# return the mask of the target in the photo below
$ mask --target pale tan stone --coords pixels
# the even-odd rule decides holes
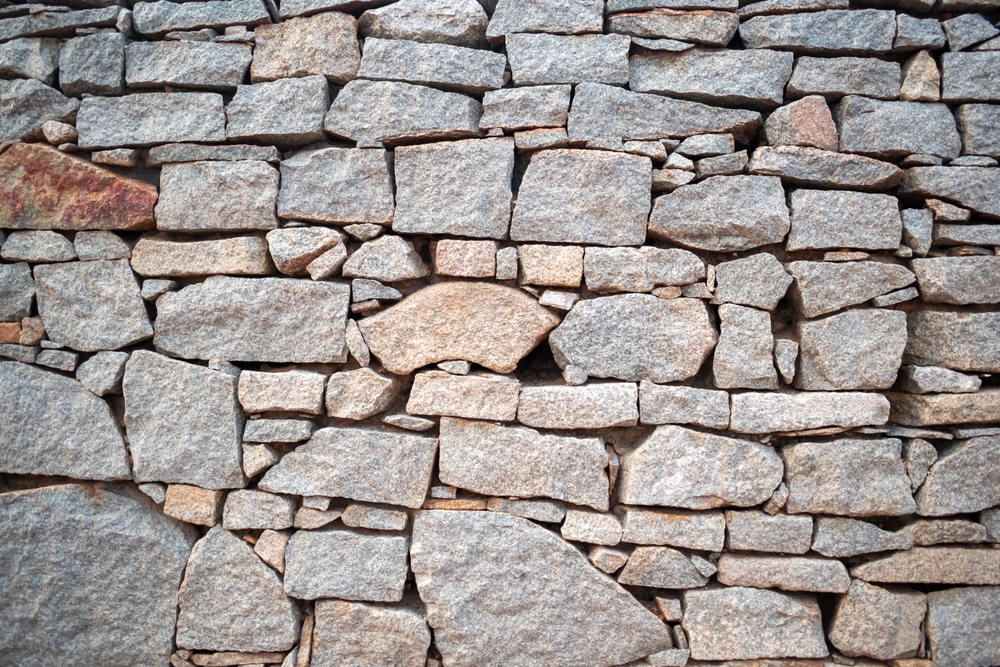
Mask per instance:
[[[582,278],[584,249],[578,246],[523,245],[518,248],[521,272],[520,279],[521,284],[566,287],[579,287]]]
[[[180,484],[171,484],[167,486],[163,510],[166,515],[189,523],[211,527],[219,523],[222,517],[223,503],[226,494],[225,490],[219,490],[205,489],[195,486]]]

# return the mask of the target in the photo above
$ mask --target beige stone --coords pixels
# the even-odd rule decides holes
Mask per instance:
[[[824,97],[817,95],[810,95],[780,108],[771,113],[764,125],[764,134],[769,146],[809,146],[829,151],[838,151],[838,138],[832,115]]]
[[[384,376],[368,368],[362,368],[351,371],[335,373],[327,380],[326,399],[327,413],[332,417],[341,419],[362,420],[389,409],[400,392],[400,383],[396,378]]]
[[[497,242],[488,240],[480,241],[471,240],[442,239],[437,242],[434,253],[434,270],[439,275],[479,278],[490,278],[495,275],[496,267]]]
[[[255,83],[291,77],[302,77],[320,74],[325,76],[330,83],[344,84],[354,78],[360,65],[361,57],[358,44],[356,19],[348,14],[336,12],[329,12],[306,18],[296,18],[275,24],[258,26],[254,31],[255,43],[254,57],[250,68],[251,82]]]
[[[165,501],[163,507],[164,514],[189,523],[211,527],[219,523],[222,517],[223,503],[226,494],[224,490],[205,489],[195,486],[180,484],[171,484],[167,486]]]
[[[516,416],[521,385],[517,379],[495,375],[454,375],[445,371],[434,370],[419,373],[415,376],[406,407],[407,413],[416,415],[445,416],[496,421],[513,421]]]
[[[519,281],[523,284],[565,287],[579,287],[582,278],[584,249],[579,246],[531,245],[519,245],[518,252],[521,272]]]
[[[309,371],[294,370],[280,373],[245,371],[240,374],[239,387],[239,400],[247,413],[274,411],[302,412],[310,414],[321,414],[326,377],[321,374]]]
[[[923,640],[921,629],[927,606],[924,595],[916,591],[905,589],[888,590],[859,580],[852,580],[847,594],[839,598],[830,623],[829,640],[842,654],[853,657],[863,656],[879,660],[888,660],[915,656]]]
[[[524,387],[521,392],[517,410],[517,421],[532,427],[554,429],[604,428],[634,426],[639,418],[637,406],[638,391],[635,383],[600,383],[581,386],[546,386]]]

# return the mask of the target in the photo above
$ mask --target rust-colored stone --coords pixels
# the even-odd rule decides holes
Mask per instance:
[[[21,336],[21,325],[17,322],[0,322],[0,344],[18,344]]]
[[[158,196],[156,185],[125,177],[96,166],[81,158],[66,154],[45,144],[18,143],[0,156],[0,221],[4,227],[21,229],[96,230],[129,230],[148,229],[154,226],[153,208]]]

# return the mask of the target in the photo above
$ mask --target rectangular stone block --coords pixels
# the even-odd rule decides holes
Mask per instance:
[[[517,412],[520,382],[513,378],[491,375],[475,375],[461,376],[442,371],[426,371],[415,376],[406,407],[408,414],[439,416],[447,416],[496,421],[514,421]]]
[[[188,142],[225,142],[225,115],[222,96],[216,93],[145,93],[116,97],[90,97],[81,101],[76,126],[79,134],[78,145],[85,150],[131,146],[142,147],[165,143]]]
[[[193,88],[232,90],[241,84],[252,60],[252,47],[247,44],[202,42],[182,40],[155,42],[133,42],[126,49],[125,80],[131,88],[161,87],[165,85]]]
[[[660,385],[645,381],[641,381],[639,389],[639,399],[640,419],[643,424],[693,424],[714,429],[725,430],[729,427],[730,415],[729,392],[681,386]]]
[[[791,432],[833,426],[848,427],[885,424],[889,418],[889,402],[883,395],[860,392],[826,392],[766,393],[747,392],[731,395],[731,416],[730,429],[739,433]]]
[[[286,548],[284,586],[285,594],[301,599],[333,597],[349,600],[365,600],[379,602],[395,602],[401,600],[406,577],[409,540],[406,536],[367,535],[346,530],[335,530],[319,532],[301,530],[293,535]]]
[[[518,408],[517,421],[532,427],[554,429],[603,428],[634,426],[638,420],[637,398],[639,392],[635,383],[617,382],[576,386],[539,386],[522,388]]]

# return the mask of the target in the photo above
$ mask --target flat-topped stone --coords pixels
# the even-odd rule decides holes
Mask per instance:
[[[731,395],[731,416],[730,429],[739,433],[793,432],[832,426],[848,427],[885,424],[889,418],[889,402],[883,395],[860,392],[818,392],[776,393],[747,392]]]
[[[83,149],[115,148],[126,146],[144,147],[164,143],[191,142],[221,142],[225,140],[225,116],[222,95],[215,93],[143,93],[117,97],[88,97],[81,102],[76,125],[79,134],[78,145]]]
[[[503,55],[489,51],[445,44],[424,44],[415,41],[369,37],[365,42],[365,47],[357,77],[363,79],[399,81],[408,83],[431,85],[454,91],[476,94],[501,88],[507,60]]]
[[[741,23],[739,32],[747,49],[786,49],[800,53],[827,55],[877,55],[889,52],[892,48],[896,29],[894,12],[874,9],[836,9],[822,11],[755,17]]]

